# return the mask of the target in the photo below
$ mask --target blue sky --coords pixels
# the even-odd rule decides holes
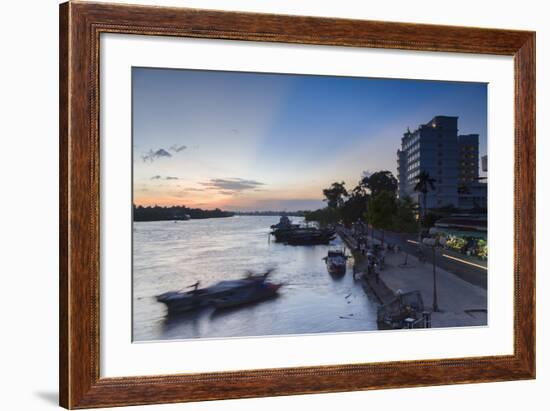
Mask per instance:
[[[396,153],[402,135],[408,127],[413,130],[437,115],[458,116],[459,134],[476,133],[480,135],[480,155],[487,153],[487,84],[474,83],[294,75],[142,68],[133,68],[133,83],[134,201],[138,204],[183,205],[205,208],[219,207],[230,210],[284,210],[311,209],[322,207],[322,189],[335,181],[344,181],[350,189],[357,183],[363,173],[386,169],[396,173]]]

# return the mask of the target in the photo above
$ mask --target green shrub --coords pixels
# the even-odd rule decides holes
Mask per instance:
[[[448,240],[447,239],[446,245],[448,248],[456,251],[461,252],[466,245],[466,240],[460,237],[451,236]]]
[[[488,255],[488,248],[487,241],[482,239],[479,239],[477,243],[477,256],[483,259],[486,259]]]

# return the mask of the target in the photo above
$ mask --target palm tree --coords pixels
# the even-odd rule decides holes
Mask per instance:
[[[414,191],[417,192],[422,193],[423,202],[422,211],[422,221],[424,221],[426,215],[427,205],[427,198],[428,192],[435,189],[434,184],[436,180],[430,176],[428,172],[422,170],[416,178],[417,180],[416,186],[415,184]]]

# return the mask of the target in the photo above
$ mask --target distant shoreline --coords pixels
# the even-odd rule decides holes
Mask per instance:
[[[224,211],[219,209],[209,210],[205,210],[197,208],[188,208],[184,206],[160,207],[158,206],[152,207],[134,206],[133,209],[133,222],[160,221],[184,221],[193,219],[232,217],[235,213]]]
[[[216,216],[195,217],[189,218],[168,218],[146,219],[133,219],[133,222],[148,222],[169,221],[180,221],[201,220],[222,218],[239,217],[269,217],[283,215],[284,213],[277,215],[273,214],[248,214],[236,213],[232,215]],[[284,214],[291,217],[302,217],[301,215]]]
[[[304,210],[292,211],[271,210],[261,211],[227,211],[219,209],[206,210],[198,208],[189,208],[185,206],[148,206],[146,207],[133,205],[133,222],[163,221],[183,221],[195,219],[222,218],[236,216],[260,216],[279,217],[285,215],[289,217],[303,217],[309,212]]]
[[[241,216],[272,216],[279,217],[285,215],[289,217],[304,217],[307,211],[297,211],[293,212],[279,211],[255,211],[247,212],[231,211],[234,215]]]
[[[213,216],[189,218],[168,218],[146,219],[133,219],[133,222],[149,222],[168,221],[181,221],[200,220],[211,219],[222,218],[226,218],[233,217],[236,215],[227,215],[223,216]]]

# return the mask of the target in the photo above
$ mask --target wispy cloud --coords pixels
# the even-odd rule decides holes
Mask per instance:
[[[178,144],[174,144],[167,149],[163,148],[160,148],[156,150],[151,149],[146,153],[141,156],[143,162],[152,162],[161,158],[169,158],[176,154],[181,152],[187,149],[187,145]]]
[[[164,177],[160,175],[155,175],[150,178],[152,180],[179,180],[179,177],[173,176],[166,176]]]
[[[202,188],[188,187],[187,188],[183,188],[184,191],[192,191],[201,192],[206,190]]]
[[[216,190],[220,190],[220,193],[225,194],[231,194],[236,192],[240,192],[248,190],[255,190],[259,187],[266,185],[264,183],[253,180],[244,179],[238,178],[232,178],[230,179],[212,179],[207,182],[202,182],[201,184],[210,189]]]
[[[150,150],[145,154],[141,155],[143,162],[152,162],[158,159],[163,158],[167,158],[172,157],[172,153],[171,155],[166,149],[161,148],[157,150]]]
[[[178,153],[188,148],[187,147],[186,145],[172,145],[170,148],[170,150],[176,153]]]

